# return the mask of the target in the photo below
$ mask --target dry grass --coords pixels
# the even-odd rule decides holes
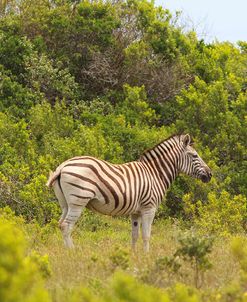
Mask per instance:
[[[194,285],[194,272],[189,262],[183,262],[180,270],[176,273],[168,269],[160,270],[156,264],[157,259],[167,256],[172,256],[177,248],[179,234],[183,232],[177,224],[166,221],[159,221],[154,224],[152,232],[151,251],[147,256],[142,252],[142,243],[139,239],[137,253],[133,253],[130,249],[130,222],[106,217],[101,217],[98,229],[90,225],[83,228],[83,224],[74,231],[73,236],[76,247],[74,250],[68,250],[64,248],[62,237],[57,229],[47,232],[45,239],[41,242],[36,238],[31,238],[32,245],[32,249],[36,249],[40,254],[48,254],[52,270],[52,275],[47,281],[47,287],[51,293],[54,301],[66,301],[66,295],[75,288],[82,287],[89,287],[94,293],[100,293],[105,287],[109,278],[113,275],[115,270],[122,269],[128,273],[135,276],[142,281],[155,286],[165,288],[177,282],[182,282],[188,285]],[[202,289],[208,289],[213,290],[227,286],[233,280],[239,279],[239,269],[230,249],[230,239],[219,238],[215,241],[213,249],[210,257],[213,267],[204,274]],[[115,255],[114,261],[112,255]]]

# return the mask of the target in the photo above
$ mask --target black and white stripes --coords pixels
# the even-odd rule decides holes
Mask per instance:
[[[92,210],[103,214],[115,216],[131,215],[132,221],[132,243],[134,248],[137,239],[140,223],[142,223],[142,232],[144,243],[144,249],[148,251],[151,226],[155,212],[162,200],[167,190],[180,172],[201,179],[205,182],[209,181],[211,177],[211,173],[209,169],[196,152],[190,145],[190,139],[189,135],[177,135],[169,138],[149,150],[145,151],[138,161],[134,161],[126,164],[116,165],[89,156],[85,156],[73,158],[61,164],[50,177],[47,184],[49,186],[54,186],[54,190],[63,211],[60,221],[60,225],[64,236],[65,244],[69,247],[73,245],[70,235],[73,227],[80,215],[82,210],[86,207]]]

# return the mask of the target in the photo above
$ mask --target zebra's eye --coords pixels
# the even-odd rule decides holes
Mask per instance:
[[[193,159],[193,160],[198,158],[198,155],[192,152],[188,152],[189,157]]]

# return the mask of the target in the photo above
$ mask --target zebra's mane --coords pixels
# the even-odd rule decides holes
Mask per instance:
[[[181,136],[182,137],[186,134],[180,133],[179,134],[175,134],[171,135],[167,138],[161,141],[154,146],[145,150],[141,155],[140,158],[144,155],[156,148],[158,146],[174,138],[178,138],[178,142],[179,141],[181,140]],[[192,138],[191,139],[190,145],[192,146],[193,144],[194,146],[194,142]]]
[[[156,145],[148,149],[147,149],[141,154],[140,159],[146,154],[153,150],[154,149],[161,144],[166,142],[167,141],[172,140],[170,139],[177,137],[180,141],[180,137],[184,134],[174,134],[172,135],[156,144]]]

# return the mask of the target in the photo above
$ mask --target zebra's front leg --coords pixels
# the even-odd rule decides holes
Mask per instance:
[[[131,216],[132,230],[132,250],[135,251],[136,249],[136,244],[139,236],[140,222],[140,215],[136,214],[132,214]]]
[[[142,235],[144,252],[148,253],[149,251],[149,244],[151,233],[151,228],[152,224],[155,214],[155,209],[148,209],[150,210],[146,210],[141,213],[142,231]]]

